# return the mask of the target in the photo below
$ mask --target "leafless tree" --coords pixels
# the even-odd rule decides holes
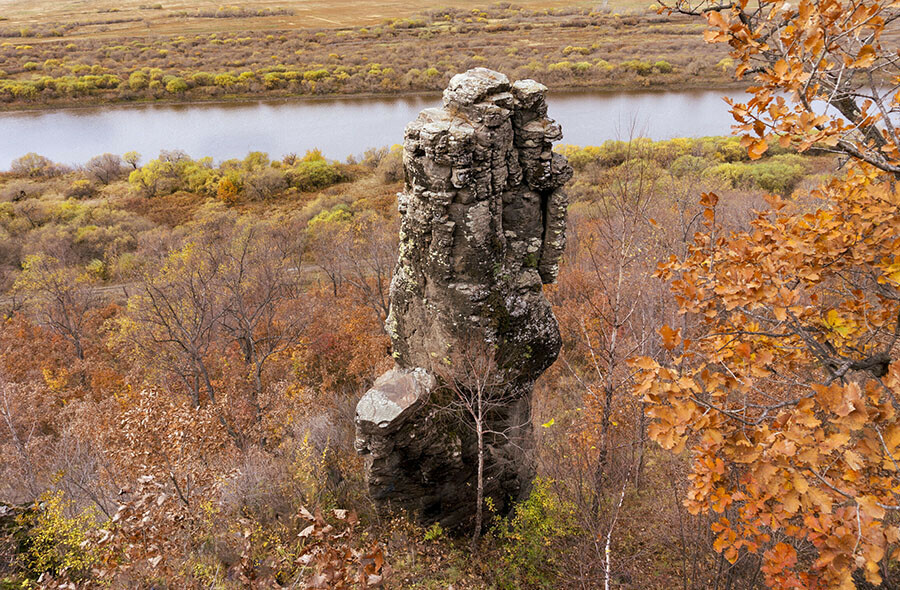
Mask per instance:
[[[129,301],[129,317],[123,332],[150,366],[162,367],[178,377],[189,393],[194,407],[201,404],[201,392],[205,393],[209,402],[216,404],[216,393],[208,364],[209,351],[214,342],[215,332],[223,313],[221,301],[216,292],[220,262],[211,251],[196,248],[194,244],[187,244],[179,250],[173,251],[157,271],[147,273],[141,278],[137,292]]]
[[[125,171],[122,158],[114,154],[107,153],[91,158],[85,165],[85,170],[90,177],[105,185],[122,177]]]
[[[13,290],[25,296],[27,307],[39,323],[45,326],[71,343],[79,362],[85,359],[85,349],[84,334],[88,312],[97,305],[98,296],[89,279],[75,269],[66,265],[55,257],[43,255],[35,255],[27,258],[22,272],[15,283]]]
[[[346,280],[357,292],[365,303],[380,315],[382,322],[387,318],[390,303],[388,290],[392,272],[397,256],[397,231],[392,221],[374,212],[367,212],[356,216],[350,232],[346,237],[341,249],[341,264],[346,270],[344,275]]]
[[[505,415],[509,407],[518,397],[513,382],[497,359],[498,352],[495,346],[475,337],[469,337],[464,339],[450,355],[434,366],[433,371],[442,384],[432,401],[442,410],[475,434],[477,455],[475,519],[471,542],[473,549],[483,530],[486,459],[487,446],[491,440],[499,439],[506,443],[511,443],[511,432],[522,425],[510,424],[499,418]]]
[[[5,439],[9,441],[19,461],[3,461],[4,465],[11,467],[18,464],[18,477],[10,477],[10,483],[16,479],[25,487],[25,491],[31,499],[36,498],[42,488],[38,485],[37,472],[31,450],[31,442],[38,429],[38,422],[33,412],[29,417],[22,403],[25,397],[21,395],[21,390],[24,386],[9,382],[0,374],[0,423],[2,423],[2,430],[6,431],[6,436],[0,437],[0,442]],[[8,471],[4,470],[6,476],[12,476]]]
[[[292,305],[301,295],[300,274],[294,266],[299,259],[300,243],[296,235],[281,234],[269,223],[248,223],[237,224],[229,241],[210,244],[206,247],[223,249],[221,260],[221,281],[223,308],[222,323],[226,336],[238,344],[244,361],[249,366],[253,381],[250,399],[257,424],[262,415],[263,374],[266,366],[272,358],[290,348],[300,339],[306,320],[298,305]]]

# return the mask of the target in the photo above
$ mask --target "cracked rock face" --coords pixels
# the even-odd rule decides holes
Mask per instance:
[[[430,400],[440,381],[433,376],[440,363],[474,341],[487,343],[503,373],[506,405],[491,416],[489,427],[507,436],[487,438],[485,494],[501,513],[526,493],[533,473],[527,456],[531,438],[530,399],[534,382],[557,358],[561,344],[556,321],[541,286],[554,281],[565,242],[567,198],[561,187],[573,176],[565,157],[552,152],[552,143],[562,137],[560,127],[548,117],[544,86],[528,79],[511,84],[505,75],[479,67],[453,77],[443,96],[443,107],[424,110],[406,127],[403,158],[407,187],[397,198],[401,217],[399,256],[391,284],[391,311],[386,323],[397,366],[380,377],[357,405],[357,450],[367,456],[370,493],[380,508],[407,510],[427,524],[438,521],[449,528],[467,523],[475,508],[476,448],[474,432],[464,424],[451,419]]]

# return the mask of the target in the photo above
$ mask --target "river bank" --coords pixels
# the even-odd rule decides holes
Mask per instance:
[[[297,94],[229,95],[218,97],[183,99],[175,97],[162,97],[157,99],[78,101],[65,101],[24,105],[10,105],[0,103],[0,114],[33,113],[44,113],[65,110],[86,110],[111,107],[115,108],[178,107],[244,105],[258,103],[282,103],[345,100],[401,100],[440,97],[440,92],[432,90],[408,90],[392,92],[366,92],[311,95]],[[624,92],[657,93],[706,91],[730,93],[744,90],[750,85],[744,80],[733,80],[729,82],[716,81],[712,83],[700,81],[679,84],[643,86],[631,84],[615,85],[579,86],[575,85],[558,87],[549,92],[548,96],[556,96],[579,93],[604,94],[615,94]]]

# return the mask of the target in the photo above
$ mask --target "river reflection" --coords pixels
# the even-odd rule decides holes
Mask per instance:
[[[164,150],[180,149],[194,157],[211,156],[217,160],[244,157],[250,150],[267,152],[274,158],[319,147],[328,158],[341,159],[369,148],[401,143],[404,127],[421,109],[440,104],[439,95],[389,98],[312,99],[221,104],[119,106],[61,110],[0,113],[0,170],[8,169],[12,160],[31,151],[61,163],[78,164],[104,152],[119,153],[135,150],[144,155],[144,161]],[[732,120],[722,96],[740,97],[741,91],[681,91],[677,92],[559,93],[549,96],[549,115],[562,125],[565,144],[596,145],[608,139],[626,139],[631,136],[643,136],[655,139],[730,134]]]

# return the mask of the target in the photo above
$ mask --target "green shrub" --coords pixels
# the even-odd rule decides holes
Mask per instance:
[[[601,148],[596,146],[586,146],[562,145],[557,147],[557,151],[566,157],[572,167],[576,170],[583,170],[589,164],[598,160],[600,156]]]
[[[211,86],[215,84],[215,76],[207,72],[197,72],[191,75],[191,80],[198,86]]]
[[[680,155],[670,166],[669,169],[672,174],[677,177],[690,176],[695,176],[699,175],[705,170],[711,166],[712,162],[705,158],[688,154]]]
[[[288,171],[286,175],[289,185],[303,191],[311,191],[318,190],[337,183],[345,179],[343,175],[336,165],[331,164],[324,160],[304,160],[299,162],[292,168]]]
[[[227,88],[233,85],[237,82],[237,78],[230,74],[220,74],[215,76],[214,81],[214,85]]]
[[[189,178],[205,169],[211,169],[211,158],[205,158],[195,162],[183,152],[176,151],[170,152],[163,151],[158,159],[151,160],[145,165],[131,172],[128,179],[129,183],[147,197],[151,197],[168,194],[185,189],[188,185]]]
[[[140,90],[147,87],[149,83],[149,79],[146,73],[142,71],[135,71],[129,76],[128,81],[128,85],[131,90],[135,91]]]
[[[653,65],[648,62],[636,59],[632,59],[621,63],[619,67],[631,70],[642,76],[646,76],[652,73]]]
[[[188,89],[188,85],[185,80],[179,77],[174,77],[166,83],[166,91],[172,94],[180,94],[186,92]]]
[[[589,62],[585,61],[581,61],[574,64],[573,69],[577,74],[584,74],[588,72],[592,69],[593,65]]]
[[[311,70],[304,72],[303,76],[304,80],[310,81],[314,81],[324,79],[330,77],[330,72],[326,69],[318,69],[316,70]]]
[[[587,55],[592,51],[586,47],[572,46],[568,46],[563,49],[562,53],[565,57],[573,53],[581,55]]]
[[[758,188],[766,191],[785,195],[789,194],[806,174],[806,166],[802,157],[794,154],[776,156],[757,162],[739,162],[725,163],[705,170],[704,175],[722,180],[737,188]]]
[[[563,61],[551,64],[547,66],[547,72],[571,72],[573,68],[573,64],[569,61]]]
[[[559,554],[560,543],[578,532],[575,522],[575,507],[559,498],[550,488],[550,481],[537,477],[528,499],[517,506],[511,516],[498,522],[493,532],[503,546],[503,559],[505,567],[499,568],[499,587],[506,589],[531,588],[555,588],[558,574],[556,558]]]
[[[653,64],[653,69],[660,73],[665,74],[670,73],[674,70],[673,65],[668,62],[664,60],[659,60]]]

